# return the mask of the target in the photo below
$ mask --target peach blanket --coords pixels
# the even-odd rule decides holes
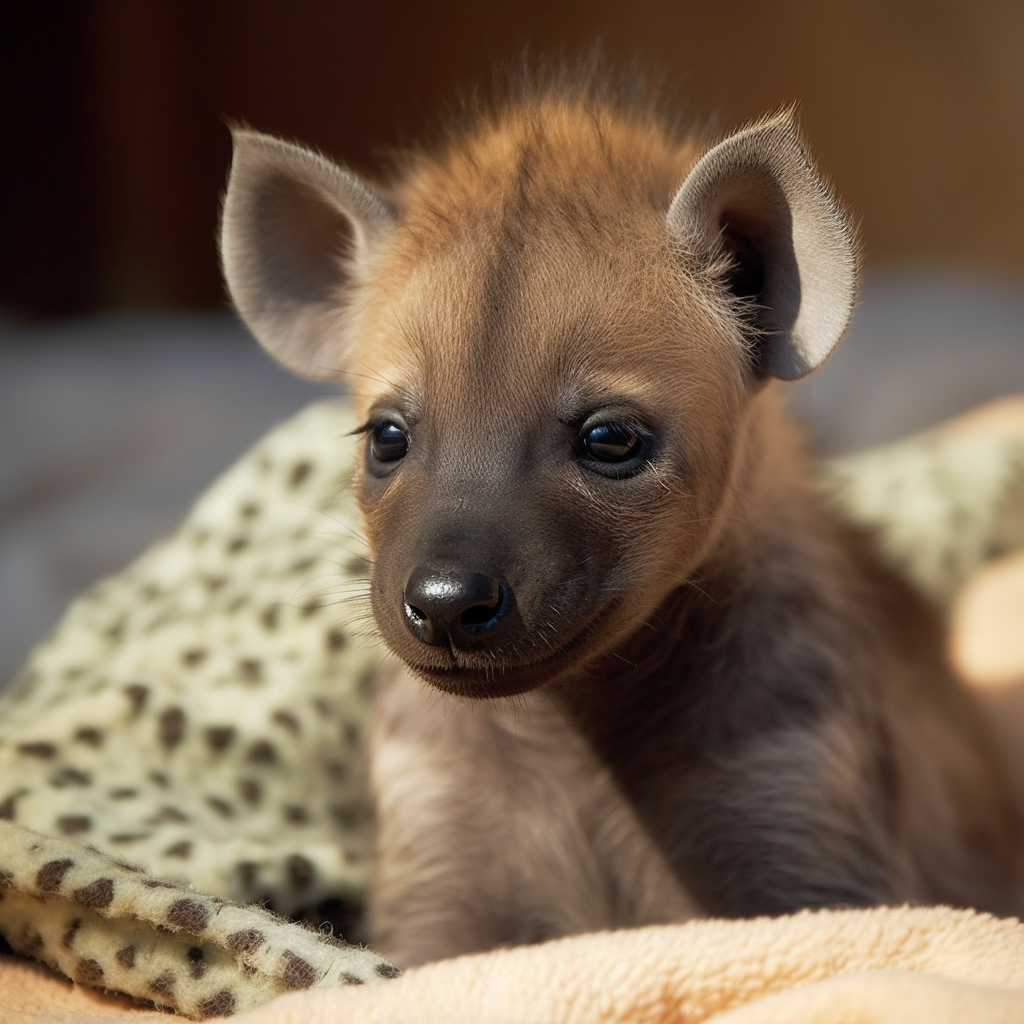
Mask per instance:
[[[659,1024],[710,1021],[718,1024],[891,1022],[895,1024],[996,1024],[1024,1019],[1024,924],[948,909],[883,908],[867,911],[805,913],[787,918],[733,922],[711,921],[583,936],[445,962],[413,970],[390,984],[365,988],[317,989],[286,996],[233,1019],[246,1024],[378,1024],[598,1024]],[[24,1024],[141,1024],[167,1020],[167,1014],[133,1007],[125,1001],[60,981],[28,963],[11,961],[0,970],[0,1021]]]

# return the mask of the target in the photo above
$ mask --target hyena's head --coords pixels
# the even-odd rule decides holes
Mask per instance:
[[[242,317],[269,352],[300,375],[346,380],[365,422],[359,494],[374,558],[372,601],[377,624],[391,649],[430,683],[472,697],[506,695],[565,679],[628,638],[699,565],[719,531],[747,405],[768,377],[798,378],[822,363],[841,338],[851,312],[856,265],[850,233],[807,159],[791,116],[778,115],[709,147],[672,135],[655,117],[589,99],[549,94],[483,120],[438,154],[410,157],[389,189],[380,191],[315,153],[251,131],[238,131],[223,220],[222,254],[228,286]]]

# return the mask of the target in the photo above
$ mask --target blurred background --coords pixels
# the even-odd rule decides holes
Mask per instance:
[[[667,75],[700,118],[715,113],[723,130],[795,99],[819,163],[862,225],[866,262],[863,304],[841,355],[797,391],[797,400],[826,451],[847,450],[916,429],[996,394],[1024,388],[1024,7],[1018,0],[524,0],[508,5],[452,0],[415,4],[310,0],[258,4],[249,0],[0,0],[0,102],[5,126],[0,181],[0,683],[76,592],[124,563],[181,516],[194,496],[269,426],[325,390],[293,381],[271,365],[226,312],[215,251],[218,202],[230,155],[226,118],[307,142],[371,175],[389,149],[430,135],[439,108],[523,49],[575,52],[600,39],[611,57],[634,57]]]

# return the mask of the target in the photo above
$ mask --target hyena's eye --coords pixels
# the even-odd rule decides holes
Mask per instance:
[[[636,427],[624,423],[602,422],[585,428],[578,441],[578,453],[585,464],[599,472],[616,477],[627,476],[642,469],[649,447],[649,436]]]
[[[387,463],[395,462],[403,458],[407,454],[409,446],[409,439],[407,433],[397,424],[392,421],[386,421],[375,425],[372,429],[370,437],[370,451],[373,457],[380,462]]]

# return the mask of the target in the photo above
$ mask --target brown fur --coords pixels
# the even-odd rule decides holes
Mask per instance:
[[[382,198],[327,161],[264,137],[242,134],[225,211],[225,270],[238,307],[262,342],[295,369],[323,377],[345,366],[371,438],[359,492],[375,562],[371,598],[380,632],[401,661],[380,683],[373,772],[380,812],[380,858],[370,926],[377,946],[403,964],[575,931],[711,914],[742,915],[910,900],[954,902],[1007,913],[1020,907],[1019,824],[979,715],[944,663],[942,630],[929,611],[811,491],[801,442],[769,377],[798,377],[823,361],[840,338],[853,298],[852,244],[840,214],[808,165],[790,119],[781,115],[713,146],[668,128],[656,115],[577,88],[541,91],[470,129],[435,154],[414,155]],[[430,641],[409,608],[417,571],[435,588],[474,574],[504,588],[471,609],[490,617],[483,632],[461,635],[461,616]],[[649,437],[642,462],[618,479],[590,463],[582,439],[596,418]],[[371,455],[382,423],[408,437],[407,453],[386,463]]]

